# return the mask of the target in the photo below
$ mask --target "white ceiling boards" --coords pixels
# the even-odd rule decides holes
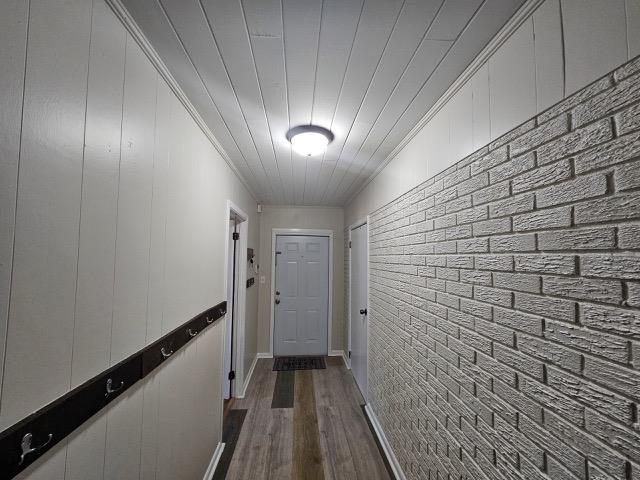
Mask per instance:
[[[125,5],[260,202],[271,204],[342,205],[360,187],[522,4],[521,0],[122,0]],[[303,124],[314,124],[331,130],[336,137],[323,155],[305,157],[293,151],[285,135],[290,128]]]

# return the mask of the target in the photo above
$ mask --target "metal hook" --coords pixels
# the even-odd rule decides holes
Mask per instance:
[[[195,337],[198,333],[198,331],[193,332],[191,328],[190,327],[187,331],[187,332],[191,338]]]
[[[26,455],[37,451],[43,448],[51,442],[53,435],[49,434],[46,441],[40,445],[35,447],[31,447],[31,442],[33,438],[32,433],[28,433],[23,436],[21,443],[21,448],[22,452],[20,458],[19,464],[17,465],[22,465],[25,459]]]
[[[213,319],[212,319],[208,316],[206,316],[206,320],[207,324],[209,324],[213,323]]]
[[[113,388],[113,379],[109,378],[106,383],[106,390],[105,397],[107,397],[111,394],[116,392],[122,389],[124,385],[124,381],[121,381],[119,386],[115,388]]]
[[[172,349],[170,352],[166,352],[164,347],[161,348],[161,353],[164,358],[168,358],[169,357],[174,353]]]

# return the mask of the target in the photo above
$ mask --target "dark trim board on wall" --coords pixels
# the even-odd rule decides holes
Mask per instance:
[[[212,324],[224,316],[226,312],[226,300],[199,314],[154,342],[112,367],[104,371],[0,433],[0,480],[11,479],[30,465],[67,436],[137,382],[145,377],[176,352]]]

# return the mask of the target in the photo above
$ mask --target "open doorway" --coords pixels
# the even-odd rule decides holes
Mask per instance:
[[[226,245],[225,252],[225,287],[227,302],[227,312],[225,318],[223,370],[222,380],[223,398],[228,401],[243,391],[244,379],[244,337],[247,259],[248,216],[231,201],[227,201],[227,210],[225,218]]]

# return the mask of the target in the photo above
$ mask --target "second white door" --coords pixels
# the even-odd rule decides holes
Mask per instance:
[[[351,369],[357,384],[366,402],[367,399],[367,382],[368,352],[367,348],[368,338],[368,329],[367,322],[368,318],[367,305],[368,301],[367,294],[368,286],[367,269],[368,255],[367,246],[368,228],[365,224],[351,230],[351,263],[350,282],[351,350]]]
[[[274,356],[327,355],[327,336],[329,289],[329,238],[324,236],[278,235],[276,239],[274,317],[274,328],[273,344]]]

